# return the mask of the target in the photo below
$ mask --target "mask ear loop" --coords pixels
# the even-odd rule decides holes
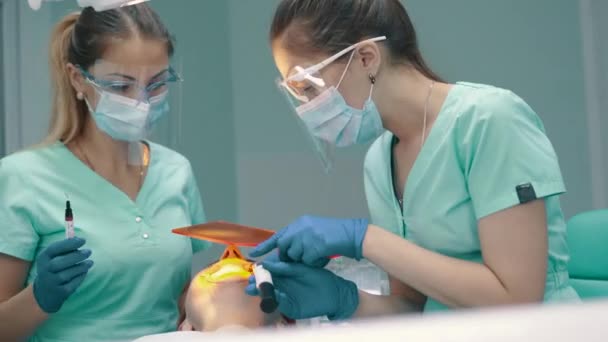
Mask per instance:
[[[94,91],[99,97],[97,101],[97,106],[104,94],[103,90],[99,89],[98,85],[96,84],[91,80],[85,77],[85,81],[92,87]],[[83,94],[82,95],[82,99],[85,103],[91,115],[93,115],[94,114],[96,109],[93,109],[87,97]]]
[[[369,78],[371,83],[371,86],[369,95],[368,100],[371,100],[374,88],[376,82],[376,78],[375,75],[371,74],[369,74]]]
[[[89,111],[89,114],[93,115],[95,112],[87,98],[85,96],[84,101]]]
[[[338,83],[336,87],[337,90],[340,86],[343,80],[350,65],[352,61],[355,54],[356,50],[352,52],[348,62]]]

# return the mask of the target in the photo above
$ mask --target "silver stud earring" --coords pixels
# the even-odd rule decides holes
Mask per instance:
[[[376,79],[375,75],[371,74],[369,74],[369,78],[372,84],[375,84],[376,83]]]
[[[81,101],[84,99],[84,94],[82,92],[78,92],[77,95],[77,99]]]

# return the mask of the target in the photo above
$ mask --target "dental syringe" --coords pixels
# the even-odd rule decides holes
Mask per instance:
[[[65,231],[66,239],[69,239],[74,238],[74,226],[73,213],[69,199],[68,197],[66,201],[65,218]]]

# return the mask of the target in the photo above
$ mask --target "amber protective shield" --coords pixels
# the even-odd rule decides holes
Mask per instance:
[[[242,247],[254,247],[274,235],[275,231],[256,227],[241,225],[224,221],[215,221],[208,223],[173,229],[173,233],[211,242]]]

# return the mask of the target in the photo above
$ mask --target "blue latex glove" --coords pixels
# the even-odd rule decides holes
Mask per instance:
[[[281,261],[289,261],[300,262],[310,266],[321,267],[325,266],[329,260],[329,257],[338,255],[358,260],[362,259],[362,244],[368,228],[368,221],[364,219],[336,219],[305,216],[300,218],[293,223],[279,231],[270,238],[257,246],[254,250],[250,252],[250,256],[255,258],[265,254],[276,248],[280,251],[279,255]]]
[[[34,282],[33,287],[34,296],[40,307],[45,313],[54,313],[58,311],[70,295],[74,293],[81,284],[94,262],[88,259],[91,254],[91,250],[80,250],[86,241],[80,238],[73,238],[60,241],[53,243],[40,253],[36,261],[37,269],[37,276]]]
[[[331,320],[349,319],[357,309],[359,304],[359,295],[357,287],[353,282],[344,279],[325,269],[307,266],[299,263],[287,263],[279,261],[271,261],[267,259],[262,264],[272,275],[277,300],[279,305],[278,310],[287,317],[295,320],[326,316]],[[260,295],[255,283],[255,277],[251,276],[245,291],[248,295],[255,296]]]

